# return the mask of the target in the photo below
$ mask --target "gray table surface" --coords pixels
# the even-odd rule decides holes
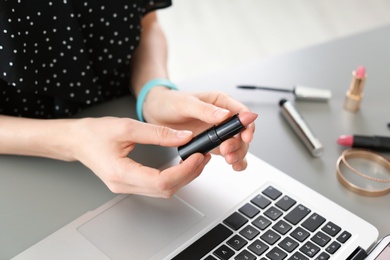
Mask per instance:
[[[336,161],[344,149],[335,143],[340,134],[390,135],[390,129],[386,126],[390,121],[390,25],[316,46],[255,61],[199,78],[188,80],[178,84],[183,91],[204,90],[221,90],[233,96],[244,103],[259,115],[256,124],[256,134],[249,151],[262,159],[375,225],[382,236],[390,233],[390,194],[379,197],[365,197],[354,193],[344,188],[336,179]],[[17,254],[84,213],[97,207],[115,196],[104,185],[95,175],[79,163],[71,163],[39,158],[11,156],[2,155],[0,159],[0,259],[7,259]],[[300,112],[325,147],[322,158],[313,158],[281,117],[278,103],[281,98],[288,98]],[[247,84],[291,87],[297,84],[314,87],[331,89],[333,94],[332,99],[326,103],[294,101],[293,95],[270,92],[241,90],[235,89],[238,84]],[[359,112],[353,113],[343,110],[345,94],[351,81],[351,72],[361,65],[366,67],[368,75],[364,91],[364,98]],[[78,116],[93,115],[111,115],[135,117],[132,99],[126,97],[85,111]],[[151,146],[138,146],[132,156],[137,160],[151,166],[158,167],[175,155],[174,150]]]

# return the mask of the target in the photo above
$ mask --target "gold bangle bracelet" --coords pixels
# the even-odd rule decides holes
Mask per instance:
[[[337,177],[341,184],[342,184],[349,189],[361,195],[370,196],[381,196],[386,194],[390,192],[390,179],[383,179],[370,176],[359,171],[354,168],[348,163],[348,159],[354,158],[352,159],[361,158],[366,159],[376,163],[382,166],[386,169],[390,177],[390,163],[388,159],[376,153],[372,152],[368,150],[358,149],[346,149],[341,155],[337,161],[336,169]],[[342,162],[351,172],[357,175],[368,180],[381,183],[389,183],[389,187],[385,189],[372,190],[357,186],[347,179],[342,172],[341,167]]]

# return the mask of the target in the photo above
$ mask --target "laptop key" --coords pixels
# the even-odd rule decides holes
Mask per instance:
[[[239,209],[239,211],[249,218],[252,218],[260,212],[260,210],[253,206],[249,203],[247,203]]]
[[[334,254],[341,246],[340,244],[335,241],[334,241],[324,250],[331,254]]]
[[[245,239],[238,235],[236,235],[227,241],[227,244],[237,251],[244,247],[248,242]]]
[[[321,254],[317,256],[315,260],[328,260],[330,257],[330,255],[326,254],[328,253],[323,252],[321,253],[319,253]]]
[[[262,209],[266,208],[271,202],[271,201],[264,196],[263,196],[259,194],[260,195],[258,195],[251,200],[251,202],[257,206]]]
[[[228,228],[221,224],[219,224],[213,228],[192,244],[190,245],[180,253],[172,259],[177,260],[200,259],[210,252],[212,250],[230,236],[233,232]]]
[[[247,225],[247,226],[243,228],[240,232],[240,234],[249,240],[251,240],[257,236],[257,235],[261,232],[257,230],[257,229],[250,225]]]
[[[283,235],[287,233],[287,232],[293,227],[284,221],[283,220],[279,220],[272,228],[277,231],[281,234]]]
[[[276,206],[284,211],[286,211],[292,207],[296,202],[295,200],[286,195],[286,196],[283,197],[275,204]]]
[[[266,256],[270,258],[272,260],[282,260],[286,258],[287,257],[287,253],[286,253],[282,250],[277,247],[274,248],[268,252]]]
[[[277,199],[282,193],[278,190],[271,186],[269,186],[269,187],[265,189],[262,193],[273,200]]]
[[[269,244],[272,245],[276,242],[282,237],[275,232],[271,230],[267,230],[264,234],[260,236],[262,240],[263,240]]]
[[[320,231],[319,231],[310,239],[318,245],[322,247],[323,247],[329,242],[331,238],[327,235]]]
[[[263,254],[269,248],[266,244],[261,241],[257,239],[253,243],[248,246],[248,249],[252,251],[254,253],[259,256]]]
[[[287,237],[283,239],[278,245],[283,249],[290,253],[297,247],[298,247],[299,243],[292,239],[293,238]]]
[[[284,218],[292,224],[295,225],[300,222],[303,218],[309,214],[311,210],[301,204],[300,204],[297,206],[284,217]]]
[[[203,260],[218,260],[216,258],[210,255],[208,256]]]
[[[342,242],[340,243],[345,243],[351,236],[351,234],[349,232],[345,231],[344,231],[337,237],[337,241]]]
[[[299,250],[306,255],[310,257],[310,258],[315,256],[320,250],[320,248],[309,241],[307,241]]]
[[[256,256],[253,255],[253,254],[246,250],[244,250],[238,254],[234,259],[237,260],[256,260]]]
[[[291,236],[300,242],[303,242],[310,234],[309,232],[300,227],[297,227],[295,230],[290,233]]]
[[[214,251],[214,255],[215,255],[222,260],[227,260],[234,255],[234,251],[230,249],[230,248],[225,245],[223,245],[218,248],[218,249]]]
[[[271,223],[272,222],[263,216],[259,216],[259,217],[255,219],[252,223],[254,225],[260,229],[263,230],[267,228]]]
[[[341,228],[332,222],[329,221],[322,229],[324,232],[333,237],[338,234],[341,229]]]
[[[273,207],[268,208],[264,213],[264,215],[265,215],[271,219],[274,220],[278,219],[283,213],[281,212],[283,211],[281,211],[276,208],[272,206]]]
[[[316,213],[313,213],[310,217],[303,222],[302,225],[304,227],[310,231],[314,231],[325,222],[325,218],[324,218]]]
[[[237,212],[235,212],[232,214],[222,222],[227,225],[233,229],[233,230],[237,230],[245,224],[248,220],[243,216],[239,213]]]
[[[299,252],[295,252],[288,260],[309,260],[309,258],[308,258]]]

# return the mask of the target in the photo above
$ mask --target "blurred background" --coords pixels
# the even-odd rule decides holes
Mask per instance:
[[[173,6],[159,11],[159,20],[167,36],[169,48],[169,65],[170,78],[174,81],[186,80],[239,64],[329,41],[384,25],[390,23],[390,0],[377,0],[371,1],[361,0],[221,0],[173,0]]]

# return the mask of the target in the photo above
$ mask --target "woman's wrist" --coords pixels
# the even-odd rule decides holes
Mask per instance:
[[[146,101],[146,97],[150,94],[150,92],[157,88],[161,89],[161,88],[177,90],[178,89],[176,85],[167,79],[161,78],[156,78],[158,79],[153,79],[149,81],[144,85],[139,93],[137,98],[136,109],[137,115],[140,121],[145,121],[144,116],[144,106]]]
[[[67,161],[73,161],[77,159],[73,155],[72,134],[74,131],[72,130],[75,120],[71,119],[63,119],[48,120],[21,118],[5,116],[0,116],[0,143],[2,144],[0,148],[0,153],[7,154],[44,157]]]

